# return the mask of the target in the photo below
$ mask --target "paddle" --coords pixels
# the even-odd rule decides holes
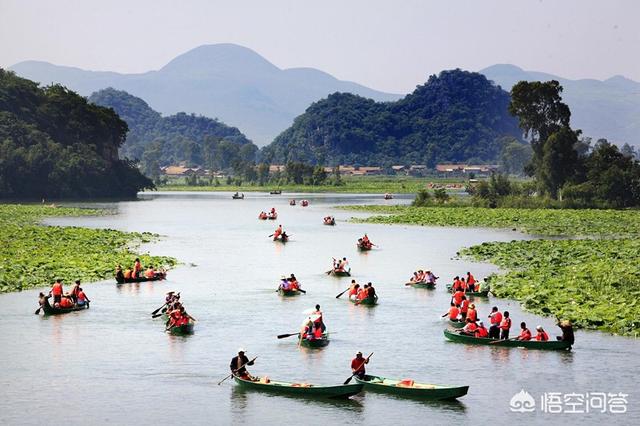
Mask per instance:
[[[297,333],[282,334],[277,336],[277,339],[281,339],[289,337],[300,334],[299,332],[295,332]]]
[[[515,338],[504,339],[496,340],[489,343],[490,344],[494,344],[507,341],[513,341],[518,339],[518,337],[513,337]]]
[[[42,308],[42,306],[41,306],[33,313],[37,315],[38,315],[40,311]]]
[[[340,293],[340,294],[337,295],[336,298],[340,298],[345,292],[349,291],[351,287],[348,288]]]
[[[165,304],[155,310],[151,313],[151,316],[154,317],[158,312],[159,311],[166,306],[167,306],[168,303],[165,303]]]
[[[218,381],[218,385],[221,385],[224,381],[233,376],[235,372],[236,372],[244,366],[253,362],[257,359],[257,356],[251,360],[244,364],[240,367],[232,372],[231,374],[227,376],[219,382]]]
[[[370,358],[373,354],[373,351],[363,362],[359,367],[358,369],[364,365],[366,364],[366,363]],[[349,384],[352,379],[355,375],[356,374],[352,374],[343,384],[345,385]]]

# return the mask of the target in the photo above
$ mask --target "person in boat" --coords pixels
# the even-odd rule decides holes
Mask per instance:
[[[477,281],[475,279],[473,275],[469,272],[467,272],[467,278],[466,280],[468,288],[468,291],[473,292],[475,291],[475,285]]]
[[[364,358],[362,352],[358,351],[355,358],[351,361],[351,365],[352,375],[357,377],[363,379],[366,373],[365,364],[368,364],[369,360]]]
[[[467,309],[466,317],[467,319],[471,319],[473,322],[477,322],[478,316],[477,318],[477,313],[476,309],[475,304],[469,304],[468,311]]]
[[[56,279],[49,294],[53,296],[54,303],[54,307],[55,305],[60,303],[64,292],[63,289],[62,280],[60,279]]]
[[[286,291],[291,289],[290,281],[284,276],[281,276],[280,288]]]
[[[368,298],[368,285],[366,284],[362,287],[364,288],[359,289],[357,294],[356,297],[357,301],[360,302]]]
[[[80,280],[75,280],[74,286],[72,288],[70,292],[70,296],[74,303],[77,303],[78,295],[80,288]]]
[[[466,320],[466,324],[460,332],[460,334],[468,335],[471,336],[475,336],[478,327],[475,322],[468,318]]]
[[[89,303],[90,303],[90,300],[89,300],[81,287],[79,287],[79,290],[77,294],[76,303],[77,306],[84,306]]]
[[[142,272],[143,268],[139,258],[136,258],[134,262],[133,272],[132,274],[132,278],[138,278]]]
[[[245,354],[245,349],[239,347],[237,356],[233,357],[230,363],[230,370],[233,375],[245,380],[249,380],[253,381],[256,379],[250,375],[246,369],[247,365],[251,366],[254,365],[254,362],[248,359]]]
[[[288,279],[290,286],[290,288],[293,290],[298,290],[300,289],[300,285],[297,279],[293,273],[291,273],[289,279]]]
[[[342,271],[347,271],[348,263],[347,259],[346,257],[342,257],[344,258],[340,261],[339,268]]]
[[[119,266],[119,264],[116,266],[115,277],[118,282],[123,282],[125,279],[123,271],[120,264]]]
[[[460,305],[460,312],[462,320],[465,321],[467,317],[468,313],[469,305],[469,300],[465,297],[467,296],[462,296],[462,299]]]
[[[50,306],[49,302],[48,300],[50,296],[45,295],[43,292],[40,292],[39,295],[39,304],[41,308],[44,308],[46,306]]]
[[[460,312],[458,307],[452,302],[451,301],[450,307],[447,313],[443,314],[442,317],[444,317],[448,316],[449,320],[452,321],[459,321],[459,316]]]
[[[571,322],[567,320],[563,321],[558,320],[557,324],[559,328],[560,328],[562,332],[562,336],[557,336],[557,341],[565,341],[572,345],[575,341],[575,338],[573,328]]]
[[[536,328],[537,333],[535,337],[536,341],[548,341],[549,339],[549,337],[545,330],[541,327],[543,326],[538,325]]]
[[[475,337],[481,338],[485,338],[489,337],[489,332],[484,325],[482,321],[481,320],[478,324],[478,328],[477,328],[475,333]]]
[[[495,339],[499,339],[500,331],[500,325],[503,319],[503,314],[499,311],[497,306],[494,306],[489,316],[490,320],[489,337]]]
[[[319,325],[323,333],[326,329],[326,327],[323,320],[323,314],[322,312],[319,304],[316,304],[314,313],[312,314],[317,316],[317,319],[313,323]]]
[[[464,291],[464,288],[461,281],[460,280],[459,276],[456,276],[454,279],[452,287],[452,291],[454,292],[459,291]]]
[[[151,279],[155,278],[156,274],[156,272],[151,264],[149,266],[145,272],[144,274],[145,278],[150,279]]]
[[[453,295],[451,300],[456,306],[460,307],[460,306],[465,295],[464,291],[460,290],[457,290]]]
[[[357,295],[360,289],[360,285],[356,283],[355,284],[355,280],[352,280],[352,283],[350,288],[348,294],[349,299],[355,300],[357,299]]]
[[[132,278],[133,273],[132,269],[127,267],[124,272],[123,275],[123,276],[126,282],[132,279],[133,277]]]
[[[500,339],[504,340],[508,340],[509,338],[509,334],[512,323],[509,312],[505,310],[503,317],[503,319],[499,327],[501,331],[500,335]]]
[[[436,277],[431,271],[427,271],[426,274],[426,278],[428,283],[435,285],[436,284],[436,280],[440,277]]]
[[[414,272],[412,277],[410,278],[409,282],[413,283],[417,283],[419,282],[418,277],[419,277],[418,272]]]
[[[274,242],[276,240],[280,237],[283,232],[283,229],[281,223],[274,232],[273,237]]]
[[[61,300],[58,305],[58,307],[65,309],[74,308],[75,304],[73,300],[69,294],[65,294],[61,299]]]
[[[520,327],[521,327],[521,331],[519,335],[516,339],[522,341],[527,341],[531,340],[532,336],[531,332],[527,327],[525,322],[521,322]]]
[[[367,298],[370,299],[375,299],[376,295],[376,292],[371,282],[368,282],[367,289]]]

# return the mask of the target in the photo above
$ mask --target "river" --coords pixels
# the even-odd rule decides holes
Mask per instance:
[[[474,424],[612,423],[640,424],[637,384],[640,365],[639,341],[595,332],[578,332],[573,352],[558,352],[469,346],[445,341],[442,332],[446,325],[439,317],[449,308],[445,284],[453,276],[471,271],[479,278],[497,270],[494,266],[456,258],[458,249],[487,241],[507,241],[530,237],[506,230],[350,224],[347,219],[358,214],[331,208],[341,204],[398,203],[408,199],[385,201],[374,195],[306,194],[310,207],[288,206],[288,199],[302,194],[267,195],[247,193],[245,200],[232,200],[229,193],[142,193],[140,201],[96,204],[116,210],[115,216],[47,219],[48,224],[111,228],[129,231],[148,231],[162,234],[161,240],[142,246],[142,251],[177,257],[183,264],[169,272],[167,281],[117,286],[113,280],[84,285],[92,309],[56,317],[34,316],[38,290],[0,295],[3,317],[0,323],[2,372],[1,377],[0,424],[284,424]],[[228,374],[229,362],[241,345],[250,357],[259,356],[250,373],[281,380],[327,384],[341,384],[350,374],[350,361],[358,350],[374,354],[368,367],[370,373],[395,378],[410,378],[422,382],[470,386],[468,395],[455,402],[421,402],[365,392],[345,402],[314,401],[240,390],[230,379],[218,387],[217,382]],[[161,305],[168,290],[180,291],[187,310],[198,320],[193,336],[181,337],[165,335],[161,320],[151,320],[149,313]],[[357,282],[373,282],[380,297],[380,304],[372,308],[357,306],[335,296],[347,287],[348,280],[326,276],[332,257],[347,256]],[[332,341],[322,350],[298,349],[295,338],[276,340],[278,334],[297,332],[306,310],[320,303]],[[481,318],[486,318],[492,304],[511,312],[515,334],[521,320],[533,328],[540,323],[554,338],[559,331],[550,319],[522,312],[517,302],[493,298],[475,300]],[[581,396],[592,398],[599,393],[627,394],[626,413],[613,414],[615,402],[606,400],[605,414],[591,407],[589,414],[567,414]],[[403,284],[417,268],[434,270],[441,278],[435,291],[406,288]],[[274,292],[280,276],[294,272],[308,294],[283,300]],[[273,207],[280,211],[278,220],[292,237],[286,246],[268,239],[277,223],[257,220],[258,212]],[[511,412],[510,399],[522,389],[536,399],[535,412]],[[561,393],[563,413],[545,412],[540,398]],[[355,240],[366,232],[379,247],[367,253],[357,253]],[[335,215],[337,227],[322,226],[322,216]]]

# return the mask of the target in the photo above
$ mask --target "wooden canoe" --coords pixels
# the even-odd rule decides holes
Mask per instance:
[[[303,293],[297,290],[286,290],[280,287],[279,287],[277,291],[280,296],[287,297],[291,297],[299,295]]]
[[[571,350],[571,343],[564,341],[551,340],[547,341],[540,341],[532,340],[528,341],[510,340],[498,340],[487,338],[480,338],[459,334],[448,330],[444,330],[444,334],[447,339],[453,342],[463,343],[477,345],[487,345],[497,347],[521,348],[547,350]]]
[[[339,277],[349,277],[351,276],[350,271],[341,271],[333,270],[329,273],[332,275]]]
[[[270,194],[273,195],[278,195],[282,194],[282,191],[280,190],[274,190],[270,191]]]
[[[172,327],[172,328],[167,331],[172,335],[186,335],[193,334],[194,332],[194,327],[195,323],[191,320],[189,323],[179,326]]]
[[[363,251],[368,251],[372,250],[373,246],[367,246],[362,244],[358,244],[357,242],[356,246],[357,245],[358,250]]]
[[[76,306],[69,308],[57,308],[52,306],[48,303],[42,306],[43,313],[46,315],[54,315],[70,313],[71,312],[84,310],[89,308],[89,304],[88,301],[85,305],[81,306]]]
[[[289,241],[289,237],[286,235],[281,235],[278,237],[273,239],[273,241],[275,241],[285,243]]]
[[[298,334],[298,338],[301,346],[303,346],[309,348],[319,348],[326,347],[329,343],[330,342],[328,333],[324,333],[322,338],[316,339],[301,339],[300,341],[300,334]]]
[[[232,199],[244,199],[244,194],[240,195],[232,195]]]
[[[360,300],[355,299],[355,301],[353,298],[349,297],[349,301],[353,302],[352,303],[357,305],[372,306],[376,305],[378,301],[378,296],[376,295],[372,298],[368,298]]]
[[[357,383],[363,384],[366,391],[373,391],[391,394],[404,397],[424,399],[427,400],[453,400],[465,396],[468,392],[469,386],[451,386],[417,383],[412,383],[411,386],[403,385],[400,380],[386,378],[378,376],[365,375],[363,379],[359,379],[358,376],[354,377]]]
[[[348,398],[361,392],[364,384],[354,383],[346,385],[329,386],[301,383],[293,383],[269,380],[269,383],[263,383],[259,381],[253,381],[247,380],[234,376],[236,383],[242,387],[248,389],[284,394],[315,399],[329,398],[333,399],[340,398]]]
[[[116,279],[118,285],[119,284],[135,283],[139,282],[156,281],[163,280],[166,278],[166,274],[161,273],[157,273],[155,277],[151,278],[143,277],[145,276],[135,278],[125,279]]]
[[[448,319],[448,324],[454,328],[462,328],[467,324],[463,321],[454,321],[450,319]]]
[[[404,285],[410,286],[414,288],[429,289],[435,289],[435,283],[431,283],[423,281],[419,282],[408,282]]]

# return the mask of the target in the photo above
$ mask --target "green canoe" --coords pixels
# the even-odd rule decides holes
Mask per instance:
[[[195,322],[191,321],[187,324],[186,324],[179,326],[172,327],[168,332],[173,335],[186,335],[193,334],[194,332],[194,323]]]
[[[331,274],[338,277],[349,277],[351,276],[350,271],[339,271],[333,270],[329,273]]]
[[[315,399],[324,398],[348,398],[361,392],[363,388],[363,384],[357,383],[346,385],[328,386],[324,386],[302,383],[292,383],[276,381],[271,381],[268,383],[262,383],[258,381],[250,381],[234,376],[236,383],[244,388],[304,397]]]
[[[468,393],[469,386],[461,386],[457,387],[419,383],[413,383],[412,386],[397,386],[401,381],[377,376],[365,375],[363,380],[356,377],[354,377],[357,383],[363,384],[366,390],[393,394],[398,396],[431,400],[450,400],[462,397]]]
[[[423,282],[417,282],[419,283],[412,282],[408,282],[404,285],[409,286],[410,286],[414,288],[429,289],[435,289],[435,283]]]
[[[462,328],[467,324],[463,321],[453,321],[449,319],[448,321],[449,325],[453,327],[454,328]]]
[[[303,346],[309,348],[319,348],[327,346],[330,342],[328,333],[324,333],[322,338],[309,340],[310,339],[301,339],[300,341],[300,333],[298,336],[299,341],[301,346]]]
[[[466,296],[481,297],[488,297],[490,290],[484,290],[486,291],[472,292],[466,292],[465,294]]]
[[[41,307],[45,315],[55,315],[68,313],[76,311],[84,310],[89,308],[89,304],[88,301],[85,305],[79,306],[75,305],[75,306],[68,308],[64,308],[54,307],[50,305],[47,300],[47,303]]]
[[[377,304],[378,300],[378,296],[376,295],[372,298],[368,298],[361,300],[354,300],[354,299],[350,297],[348,298],[351,303],[358,305],[373,306]]]
[[[498,347],[516,347],[532,349],[549,350],[571,350],[571,344],[565,341],[550,340],[548,341],[540,341],[532,340],[528,341],[508,340],[498,340],[487,338],[478,338],[470,336],[462,335],[452,332],[448,330],[444,330],[445,337],[451,341],[469,344],[480,345],[488,345]]]
[[[299,295],[303,293],[297,290],[286,290],[282,288],[279,288],[277,291],[280,296],[287,297],[291,297]]]

